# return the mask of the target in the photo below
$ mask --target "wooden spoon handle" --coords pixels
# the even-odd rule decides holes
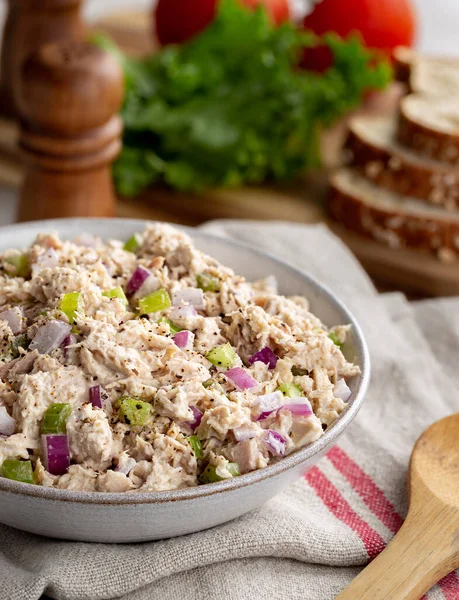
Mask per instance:
[[[395,538],[388,546],[335,600],[418,600],[436,583],[455,568],[457,559],[451,526],[457,528],[456,520],[446,508],[443,514],[430,514],[430,520],[426,520],[427,514],[420,520],[421,515],[411,514]]]

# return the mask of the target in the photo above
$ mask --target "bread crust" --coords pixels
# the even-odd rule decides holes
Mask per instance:
[[[409,103],[409,96],[401,101],[398,126],[396,136],[399,143],[409,148],[425,158],[432,160],[442,161],[452,166],[459,167],[459,134],[448,133],[427,125],[414,117],[408,109]]]
[[[444,217],[408,214],[404,212],[402,208],[395,207],[390,209],[368,203],[357,193],[350,193],[339,184],[339,170],[331,179],[331,183],[328,200],[328,210],[331,217],[353,232],[372,238],[393,248],[408,247],[428,250],[437,254],[440,258],[445,259],[449,254],[458,255],[459,251],[459,220],[455,221],[449,217],[448,211],[444,212]]]
[[[356,126],[362,122],[357,118],[351,121],[345,148],[345,163],[355,168],[368,179],[383,188],[401,195],[412,196],[427,203],[445,207],[449,210],[456,210],[459,206],[459,170],[452,169],[450,165],[432,164],[420,157],[419,161],[414,160],[400,148],[389,148],[382,144],[377,144],[361,135],[361,127]],[[370,126],[371,120],[367,119]]]
[[[410,49],[406,47],[397,47],[394,51],[393,63],[394,73],[394,77],[396,81],[403,83],[408,84],[410,79],[413,65],[413,61],[415,60],[415,56],[414,52]]]

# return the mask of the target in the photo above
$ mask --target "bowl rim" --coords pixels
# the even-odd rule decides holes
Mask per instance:
[[[122,222],[144,227],[148,224],[160,223],[167,224],[193,235],[197,233],[199,237],[239,247],[261,257],[268,259],[306,281],[321,292],[331,304],[343,314],[355,333],[357,354],[359,355],[361,372],[359,385],[352,403],[348,408],[318,440],[266,467],[231,479],[215,483],[177,490],[138,493],[132,492],[100,492],[78,491],[45,487],[17,482],[0,477],[0,492],[62,502],[81,503],[91,505],[119,505],[160,504],[171,502],[183,502],[236,490],[276,477],[306,462],[316,455],[321,454],[331,447],[350,425],[362,406],[369,384],[371,367],[368,346],[360,326],[351,312],[341,300],[324,284],[302,270],[279,258],[244,241],[221,236],[191,227],[176,224],[143,219],[115,218],[102,219],[89,217],[33,221],[0,227],[0,241],[3,234],[26,231],[33,225],[42,225],[44,230],[51,231],[72,223],[99,223],[102,229],[107,223]]]

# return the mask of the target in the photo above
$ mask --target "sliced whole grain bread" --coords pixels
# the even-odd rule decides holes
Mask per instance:
[[[459,63],[458,59],[437,58],[421,57],[413,61],[408,85],[411,92],[420,93],[432,96],[440,96],[444,98],[455,96],[459,96]]]
[[[455,166],[459,166],[459,96],[455,99],[448,97],[443,99],[417,94],[411,94],[401,100],[399,123],[397,133],[397,141],[429,159],[446,162]]]
[[[415,198],[399,195],[381,188],[368,180],[355,170],[343,168],[332,174],[328,208],[331,216],[350,230],[384,243],[394,248],[409,247],[434,251],[442,260],[449,261],[459,254],[459,213],[450,213],[443,208],[422,203]]]
[[[404,46],[399,46],[394,51],[393,57],[394,75],[396,80],[402,83],[409,83],[410,78],[413,65],[418,56],[412,49]]]
[[[395,139],[397,121],[392,117],[358,116],[350,120],[349,132],[344,151],[344,159],[346,164],[355,168],[377,185],[401,195],[412,196],[429,203],[443,206],[450,210],[456,210],[459,205],[459,169],[443,162],[427,159],[400,145]]]
[[[395,49],[394,54],[394,70],[396,80],[406,84],[409,92],[423,93],[429,95],[448,97],[459,92],[459,60],[457,57],[437,56],[429,56],[421,55],[409,48],[401,46]]]

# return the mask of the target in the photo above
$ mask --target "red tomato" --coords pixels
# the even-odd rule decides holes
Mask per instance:
[[[251,8],[257,8],[260,4],[265,5],[269,15],[272,20],[275,24],[280,24],[289,20],[290,18],[290,13],[289,4],[288,0],[242,0],[243,4]]]
[[[192,37],[207,27],[215,19],[217,0],[159,0],[155,13],[156,27],[156,35],[161,45],[174,44],[180,44]]]
[[[172,44],[179,44],[191,38],[204,29],[212,22],[216,14],[218,0],[159,0],[155,11],[156,35],[161,45]],[[240,0],[243,4],[250,8],[256,7],[260,4],[264,4],[273,22],[278,24],[288,20],[290,16],[288,0]]]
[[[322,45],[315,47],[309,48],[304,51],[303,58],[301,62],[302,67],[307,70],[323,73],[333,66],[334,62],[334,56],[331,50],[328,46]]]
[[[316,6],[311,14],[305,17],[303,26],[319,35],[328,32],[333,31],[344,38],[352,32],[359,31],[367,47],[380,49],[391,55],[394,48],[400,45],[407,46],[412,46],[416,32],[416,15],[412,0],[322,0]]]

